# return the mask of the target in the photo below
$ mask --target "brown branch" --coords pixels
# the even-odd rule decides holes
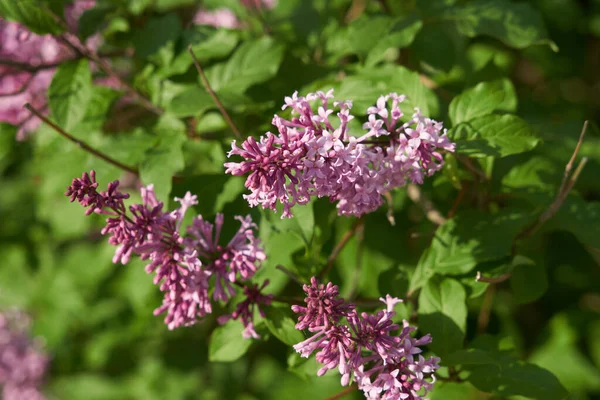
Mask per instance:
[[[357,390],[357,386],[356,384],[352,384],[352,385],[346,388],[340,392],[332,396],[326,398],[323,400],[335,400],[340,399]]]
[[[367,4],[367,0],[354,0],[350,8],[346,14],[345,19],[345,23],[348,24],[358,18],[359,18],[366,8]]]
[[[303,286],[303,283],[297,275],[283,266],[283,265],[280,264],[276,266],[276,269],[281,271],[301,286]]]
[[[483,301],[481,309],[478,316],[477,323],[477,333],[480,334],[484,333],[488,326],[492,309],[496,286],[491,283],[486,290]]]
[[[463,199],[464,195],[466,191],[466,186],[467,185],[463,184],[453,204],[451,209],[448,213],[447,216],[448,218],[452,218],[455,214]]]
[[[238,139],[243,140],[243,137],[241,133],[230,117],[221,101],[210,85],[210,84],[198,60],[193,51],[192,45],[188,45],[188,50],[193,60],[193,62],[205,87],[205,88],[215,103],[217,107],[234,134]]]
[[[582,158],[572,175],[569,178],[569,174],[573,166],[576,157],[579,151],[585,135],[588,125],[588,121],[585,121],[577,144],[569,161],[566,165],[562,181],[556,196],[553,202],[549,206],[534,223],[522,231],[514,238],[512,252],[516,254],[516,242],[520,239],[524,238],[533,234],[547,221],[553,216],[554,216],[564,202],[568,194],[569,194],[586,164],[588,160],[586,156]]]
[[[76,144],[83,149],[93,155],[121,169],[139,176],[139,172],[136,168],[123,164],[116,160],[90,146],[86,143],[76,138],[51,121],[28,103],[24,107],[52,128],[62,136],[72,142]]]
[[[43,6],[44,10],[60,25],[68,32],[56,37],[61,41],[79,55],[95,63],[104,73],[118,81],[128,94],[134,98],[145,108],[157,115],[162,115],[163,111],[161,108],[155,105],[148,99],[137,91],[125,81],[121,77],[117,72],[113,70],[110,64],[98,56],[95,52],[88,49],[75,34],[69,32],[68,25],[64,19],[55,13],[49,8],[47,6]],[[71,42],[75,39],[76,43]]]
[[[322,278],[328,274],[332,268],[334,264],[336,259],[339,254],[347,244],[356,232],[360,225],[364,224],[364,220],[362,218],[358,218],[351,227],[350,230],[345,233],[340,241],[336,245],[328,258],[325,266],[318,275],[319,278]]]
[[[494,283],[494,284],[503,282],[510,278],[511,274],[510,272],[505,273],[499,276],[495,277],[488,278],[483,276],[480,271],[478,271],[475,278],[477,282]]]
[[[162,115],[163,111],[161,108],[155,105],[148,99],[140,93],[122,78],[117,72],[113,70],[111,65],[107,62],[99,57],[96,53],[90,50],[78,40],[79,39],[72,35],[67,34],[60,37],[61,41],[83,57],[93,62],[107,75],[117,80],[120,86],[146,109],[157,115]],[[80,43],[74,43],[70,41],[73,36]]]
[[[71,61],[77,58],[70,58],[66,59],[57,62],[46,64],[32,65],[32,64],[20,62],[12,60],[4,59],[0,59],[0,65],[14,68],[20,71],[22,71],[34,73],[43,70],[48,69],[52,69],[58,67],[61,63]]]
[[[406,186],[408,196],[415,204],[419,205],[424,212],[427,219],[437,225],[441,225],[446,222],[446,218],[437,210],[432,202],[423,194],[418,186],[414,184],[410,184]]]
[[[474,166],[470,159],[468,157],[458,154],[456,154],[456,156],[457,160],[461,162],[474,176],[475,178],[479,178],[482,181],[486,181],[487,177],[483,171]]]

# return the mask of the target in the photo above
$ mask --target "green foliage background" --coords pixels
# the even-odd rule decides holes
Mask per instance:
[[[135,103],[114,107],[124,93],[92,83],[100,73],[85,58],[61,65],[49,90],[51,118],[71,134],[120,161],[138,167],[143,183],[152,183],[164,202],[189,190],[201,200],[195,211],[209,218],[223,211],[230,231],[236,227],[232,215],[252,213],[269,257],[257,279],[269,278],[271,291],[297,297],[300,289],[274,266],[282,264],[306,281],[323,267],[330,252],[355,221],[336,216],[334,206],[322,199],[297,210],[293,220],[280,220],[278,215],[249,208],[242,198],[244,178],[224,176],[223,161],[234,137],[201,84],[186,49],[190,43],[206,70],[207,77],[244,135],[259,135],[270,129],[270,120],[288,94],[335,88],[336,98],[354,100],[354,111],[362,117],[378,95],[393,91],[409,96],[408,110],[416,105],[428,116],[444,121],[458,147],[456,155],[446,155],[446,167],[420,189],[444,215],[454,215],[438,228],[408,196],[405,189],[394,191],[391,209],[396,225],[391,227],[384,208],[365,217],[364,227],[341,252],[330,275],[345,297],[372,298],[387,294],[410,299],[401,308],[400,317],[414,317],[423,334],[430,332],[435,340],[428,350],[442,357],[442,370],[431,399],[599,399],[600,395],[600,144],[596,122],[600,116],[600,1],[435,0],[421,1],[281,0],[275,9],[254,15],[233,0],[206,0],[204,7],[229,6],[247,25],[242,31],[193,26],[189,20],[200,3],[192,0],[98,0],[96,7],[82,16],[82,38],[100,32],[107,53],[133,48],[133,56],[114,56],[114,66],[128,72],[126,79],[163,112],[158,117]],[[138,260],[124,266],[111,264],[112,249],[101,235],[102,217],[84,217],[80,206],[68,202],[63,193],[70,180],[94,168],[102,184],[120,178],[132,187],[133,177],[87,153],[43,125],[28,143],[15,142],[15,127],[0,124],[0,306],[19,306],[33,314],[35,334],[44,337],[53,361],[46,392],[55,399],[285,399],[324,398],[342,390],[334,372],[317,379],[315,360],[301,361],[290,346],[304,337],[294,330],[289,309],[274,309],[259,327],[263,341],[241,341],[237,323],[218,328],[214,317],[194,327],[170,331],[151,311],[160,304],[160,294]],[[586,118],[592,122],[578,156],[590,159],[558,213],[532,235],[514,240],[551,205]],[[0,0],[0,16],[22,22],[38,33],[57,33],[61,30],[34,0]],[[511,278],[497,285],[474,281],[478,270],[490,279],[511,272]],[[492,300],[486,333],[478,332],[479,320]],[[52,10],[62,10],[62,0],[46,1]],[[184,178],[172,185],[173,174]]]

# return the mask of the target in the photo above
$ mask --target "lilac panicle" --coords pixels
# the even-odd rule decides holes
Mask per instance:
[[[40,120],[32,115],[23,106],[28,103],[44,113],[48,112],[47,98],[46,94],[58,64],[74,59],[76,55],[73,50],[64,44],[56,37],[49,35],[38,35],[31,32],[24,26],[17,23],[0,18],[0,122],[6,122],[19,127],[17,134],[17,140],[25,140],[30,132],[38,128]],[[77,30],[78,20],[84,11],[94,6],[95,2],[88,0],[77,0],[65,7],[65,16],[68,26],[73,33]],[[99,46],[98,35],[88,40],[87,47],[93,50]]]
[[[307,316],[314,315],[309,321],[319,321],[314,324],[321,329],[309,328],[314,334],[302,342],[295,345],[294,349],[304,357],[309,357],[312,353],[316,353],[316,360],[324,366],[317,371],[319,376],[330,370],[337,368],[341,376],[341,385],[348,385],[353,379],[367,399],[396,400],[400,399],[423,400],[425,395],[432,390],[435,379],[434,373],[439,367],[439,359],[435,357],[425,359],[421,354],[421,346],[431,343],[430,334],[418,339],[410,335],[417,329],[404,320],[401,326],[391,321],[395,314],[393,307],[401,300],[388,296],[380,299],[387,307],[373,314],[363,313],[359,314],[351,304],[345,305],[343,299],[338,299],[335,290],[336,308],[346,307],[346,311],[337,314],[339,318],[326,318],[330,311],[326,311],[326,307],[314,307],[319,303],[316,298],[323,298],[329,287],[329,295],[334,293],[330,282],[327,286],[321,285],[320,291],[313,277],[311,287],[305,284],[305,291],[317,294],[306,298],[306,307],[292,306],[293,311],[300,313],[297,329],[305,329],[308,325]],[[342,314],[347,324],[342,323]],[[316,310],[310,314],[309,309]],[[330,321],[329,325],[323,322]]]
[[[250,279],[266,258],[265,254],[260,244],[260,240],[254,236],[254,229],[257,228],[249,216],[245,218],[235,217],[241,224],[240,228],[226,246],[219,245],[219,240],[224,218],[223,214],[217,214],[214,225],[207,221],[201,216],[197,216],[187,230],[188,234],[187,245],[196,249],[204,264],[204,268],[209,271],[215,276],[215,289],[213,296],[215,300],[227,301],[235,292],[232,285],[236,281]],[[213,230],[216,229],[213,236]]]
[[[40,390],[50,359],[40,350],[40,345],[31,339],[29,335],[29,318],[20,311],[14,311],[0,312],[0,385],[2,389],[2,400],[42,400],[46,398]]]
[[[258,140],[250,137],[238,147],[234,140],[228,156],[239,156],[243,161],[225,163],[226,173],[238,176],[248,175],[245,185],[251,193],[243,196],[250,205],[275,210],[278,202],[283,205],[283,217],[292,217],[291,209],[294,205],[307,203],[311,197],[328,197],[337,204],[339,215],[359,215],[376,210],[383,202],[383,195],[395,188],[401,187],[410,182],[422,183],[425,177],[432,175],[443,166],[443,152],[452,152],[456,147],[448,138],[442,124],[422,115],[418,108],[403,124],[400,105],[407,97],[393,93],[379,97],[376,105],[367,109],[368,121],[363,124],[364,134],[358,138],[350,134],[348,123],[355,117],[349,113],[353,104],[349,101],[334,101],[333,90],[326,92],[308,93],[305,98],[296,92],[290,97],[286,97],[283,109],[291,108],[291,116],[288,120],[276,115],[272,121],[277,133],[268,132]]]
[[[247,298],[238,304],[235,311],[230,314],[220,316],[218,319],[219,324],[224,324],[231,319],[235,320],[240,319],[245,328],[242,334],[244,338],[248,338],[252,337],[258,339],[260,337],[254,328],[255,328],[253,321],[254,311],[255,305],[263,319],[266,316],[260,306],[263,305],[270,305],[274,295],[264,295],[260,292],[268,285],[269,281],[265,280],[260,288],[257,284],[244,286],[244,294]]]
[[[163,293],[163,304],[154,311],[155,315],[165,314],[165,322],[170,329],[194,324],[212,311],[211,296],[214,301],[228,301],[235,293],[235,286],[244,286],[248,301],[229,317],[236,319],[240,317],[246,326],[245,337],[256,337],[253,328],[251,310],[257,305],[270,303],[271,296],[259,294],[264,287],[248,286],[241,282],[251,279],[266,257],[260,241],[255,235],[256,226],[249,217],[235,217],[242,225],[226,245],[219,244],[224,217],[218,214],[214,225],[197,215],[189,226],[182,226],[185,215],[197,203],[197,196],[187,192],[183,198],[174,198],[181,205],[170,213],[165,209],[164,204],[157,199],[152,185],[141,188],[142,203],[125,206],[124,202],[129,196],[119,191],[119,181],[110,182],[106,191],[99,192],[94,170],[72,181],[65,194],[72,202],[76,200],[87,209],[86,214],[94,213],[107,215],[106,225],[101,232],[109,237],[108,242],[117,247],[112,261],[126,264],[134,253],[147,262],[146,272],[154,275],[154,282]]]
[[[306,306],[293,305],[291,310],[300,315],[295,329],[302,330],[307,329],[312,332],[330,328],[338,322],[343,317],[347,316],[349,312],[353,309],[353,306],[347,305],[343,299],[339,298],[339,287],[329,282],[327,285],[319,284],[316,278],[312,276],[310,285],[303,285],[303,289],[307,295],[305,299]]]

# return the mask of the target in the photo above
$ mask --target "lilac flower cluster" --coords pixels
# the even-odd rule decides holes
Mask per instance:
[[[294,349],[304,357],[308,357],[316,351],[316,360],[324,366],[317,371],[319,376],[336,367],[342,376],[341,381],[342,385],[348,385],[353,379],[367,399],[398,400],[421,400],[426,393],[432,390],[435,380],[434,371],[439,368],[439,359],[434,357],[426,359],[422,356],[420,346],[431,343],[430,334],[416,340],[411,335],[416,329],[406,321],[400,326],[391,320],[395,315],[393,308],[400,300],[388,295],[380,300],[386,304],[386,308],[374,314],[358,313],[352,304],[348,304],[339,297],[338,287],[329,283],[325,285],[321,284],[313,277],[310,285],[304,285],[306,306],[292,306],[292,310],[300,315],[295,329],[310,331],[313,335],[304,341],[295,345]],[[391,333],[396,331],[400,331],[395,336]],[[347,324],[341,323],[344,318]]]
[[[0,312],[0,386],[2,386],[2,400],[41,400],[46,399],[40,390],[49,361],[48,357],[41,351],[40,346],[29,337],[29,320],[26,315],[18,311]]]
[[[272,296],[260,294],[267,281],[260,289],[256,286],[247,286],[243,282],[251,279],[266,258],[259,239],[254,236],[255,225],[249,217],[235,217],[242,225],[230,241],[224,246],[219,244],[224,219],[222,214],[218,214],[214,225],[199,215],[194,217],[191,223],[183,229],[182,224],[186,211],[197,204],[197,197],[188,192],[183,198],[175,198],[180,207],[170,212],[165,211],[163,203],[157,200],[152,185],[141,188],[142,204],[134,204],[126,208],[124,201],[130,196],[119,191],[119,180],[109,183],[106,191],[99,193],[94,171],[73,180],[65,194],[88,209],[85,214],[97,213],[107,215],[106,225],[101,233],[109,235],[109,243],[117,247],[113,261],[126,264],[133,253],[148,261],[146,272],[154,274],[154,282],[164,294],[163,304],[154,311],[155,315],[166,313],[165,322],[170,329],[194,324],[201,318],[212,312],[211,300],[227,302],[235,295],[234,285],[244,288],[247,299],[238,305],[236,312],[219,322],[240,318],[245,327],[244,337],[257,337],[252,320],[254,305],[270,304]]]
[[[243,25],[236,15],[231,9],[224,7],[209,10],[200,8],[193,17],[193,23],[197,25],[209,25],[217,28],[238,29]],[[274,8],[276,4],[276,0],[240,0],[241,4],[250,10],[255,9],[261,9],[265,8],[270,9]]]
[[[393,93],[379,97],[376,106],[368,108],[368,121],[363,124],[364,134],[359,137],[350,135],[349,122],[355,117],[349,113],[353,104],[349,101],[333,101],[333,89],[326,92],[309,93],[306,97],[298,96],[297,92],[286,98],[282,109],[291,108],[290,120],[275,115],[272,122],[277,129],[277,134],[268,132],[257,141],[251,136],[239,148],[234,140],[228,156],[239,155],[244,161],[225,163],[226,173],[238,176],[249,174],[245,184],[251,193],[244,196],[251,205],[275,210],[278,202],[283,205],[283,217],[292,217],[291,208],[296,204],[306,204],[312,196],[327,197],[337,202],[338,214],[343,215],[359,215],[376,210],[383,202],[382,195],[409,182],[422,183],[424,178],[433,174],[443,166],[443,151],[454,151],[455,146],[448,138],[442,124],[422,115],[418,108],[406,122],[400,121],[404,116],[399,106],[407,97]],[[335,111],[338,120],[335,124],[330,120]],[[317,107],[313,107],[311,101],[318,101]]]
[[[38,35],[31,32],[25,27],[15,22],[6,21],[0,18],[0,81],[0,122],[6,122],[18,126],[17,139],[22,140],[26,139],[28,134],[39,126],[40,120],[32,116],[23,106],[29,102],[33,107],[44,112],[48,112],[46,93],[58,65],[63,62],[74,58],[76,54],[56,37],[49,35]],[[95,1],[87,0],[76,0],[65,8],[65,15],[68,26],[74,33],[77,29],[77,21],[84,11],[94,6]],[[88,41],[88,46],[95,48],[98,44],[97,37]]]

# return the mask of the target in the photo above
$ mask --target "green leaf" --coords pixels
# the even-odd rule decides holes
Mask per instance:
[[[566,230],[572,232],[578,239],[581,242],[596,249],[600,249],[600,202],[585,202],[582,198],[571,195],[567,198],[554,216],[546,223],[545,228],[552,230]]]
[[[85,11],[81,16],[78,21],[78,34],[84,41],[91,36],[98,32],[102,26],[105,22],[108,15],[113,11],[113,7],[107,6],[100,6]]]
[[[471,348],[473,349],[467,349],[459,350],[450,354],[444,358],[443,363],[448,366],[467,365],[483,365],[487,364],[498,365],[497,360],[488,352],[483,350],[477,349]]]
[[[264,82],[276,75],[283,57],[283,46],[277,43],[271,38],[266,37],[253,41],[249,41],[242,44],[228,61],[216,65],[207,70],[206,74],[213,89],[218,92],[225,89],[235,93],[243,93],[251,86]]]
[[[68,131],[77,125],[85,116],[89,102],[92,96],[92,86],[91,73],[88,61],[84,59],[77,61],[73,61],[65,63],[59,66],[48,90],[49,104],[51,110],[58,124],[63,128]]]
[[[518,165],[514,165],[502,179],[502,185],[508,190],[520,188],[536,189],[542,192],[554,192],[557,188],[561,178],[560,173],[561,166],[546,157],[537,155],[529,158],[523,163]]]
[[[421,29],[423,25],[421,18],[415,12],[406,17],[399,20],[394,21],[390,30],[384,35],[379,36],[372,47],[369,48],[367,57],[365,61],[365,66],[372,67],[381,61],[385,59],[390,49],[396,50],[410,46]],[[362,43],[361,38],[357,42]]]
[[[434,390],[430,393],[428,393],[428,398],[431,400],[473,400],[481,398],[481,394],[471,385],[467,383],[445,382],[436,382]]]
[[[568,316],[564,314],[559,314],[550,320],[550,338],[531,355],[530,361],[542,367],[547,369],[557,376],[565,387],[571,391],[596,391],[600,390],[600,371],[590,362],[587,350],[584,354],[580,349],[578,328],[570,323]]]
[[[500,259],[511,254],[512,242],[517,233],[531,220],[532,216],[506,210],[494,215],[487,214],[473,210],[469,210],[458,214],[439,227],[434,237],[429,251],[423,254],[419,263],[422,270],[417,277],[413,276],[413,280],[423,281],[423,276],[432,275],[432,273],[447,274],[464,274],[472,270],[478,263]],[[411,289],[415,289],[418,285],[411,283]]]
[[[451,139],[456,142],[456,152],[470,156],[468,157],[483,158],[490,156],[503,157],[528,151],[536,147],[539,142],[539,139],[525,120],[513,115],[489,115],[473,119],[469,122],[464,122],[451,129],[448,134]]]
[[[359,70],[356,75],[350,75],[343,78],[335,92],[336,98],[341,100],[348,99],[353,101],[353,111],[365,115],[368,107],[374,105],[381,94],[392,92],[407,95],[407,100],[400,105],[405,115],[412,115],[415,107],[419,107],[424,115],[433,116],[438,112],[439,104],[435,93],[421,82],[419,74],[401,66],[394,66],[386,65],[379,68],[364,68]]]
[[[453,99],[449,107],[449,116],[453,126],[463,122],[467,122],[479,117],[485,116],[495,111],[515,112],[517,107],[517,100],[515,91],[511,82],[507,79],[502,79],[496,81],[480,83],[474,87],[465,91]]]
[[[144,184],[154,184],[154,188],[157,196],[161,201],[167,201],[171,191],[172,179],[175,173],[181,171],[184,167],[184,159],[182,146],[186,139],[185,130],[185,124],[179,120],[168,114],[164,114],[159,121],[154,129],[157,136],[157,141],[155,145],[146,152],[144,159],[140,166],[140,177]]]
[[[514,298],[516,302],[521,304],[533,302],[542,296],[548,290],[548,279],[545,266],[541,264],[537,264],[531,260],[524,257],[515,258],[513,265],[513,269],[511,274],[510,283]]]
[[[301,342],[305,339],[301,331],[296,329],[294,320],[290,316],[291,312],[289,307],[276,306],[265,307],[265,316],[264,323],[274,336],[284,343],[291,346]]]
[[[136,50],[136,55],[143,58],[150,56],[156,53],[162,48],[166,46],[174,46],[175,42],[181,33],[181,23],[179,18],[175,13],[171,13],[158,17],[150,18],[142,28],[136,31],[132,40]]]
[[[231,362],[236,360],[245,354],[252,343],[252,340],[242,338],[243,325],[238,321],[231,321],[224,325],[217,327],[213,332],[210,338],[209,345],[209,361],[214,362]]]
[[[467,312],[466,303],[466,292],[460,283],[452,279],[446,278],[440,283],[430,281],[422,290],[419,297],[419,328],[424,332],[430,333],[434,341],[428,346],[443,359],[450,354],[462,348],[465,336]]]
[[[566,400],[568,394],[557,378],[549,371],[536,365],[519,360],[506,352],[495,352],[490,354],[497,362],[493,364],[468,366],[471,370],[471,374],[468,379],[474,386],[483,391],[495,393],[502,396],[511,396],[518,395],[539,400]]]
[[[38,0],[0,0],[0,15],[7,20],[18,22],[26,26],[31,31],[38,34],[61,34],[64,30],[61,26],[46,10],[43,2]]]
[[[185,44],[192,44],[192,49],[195,55],[201,63],[214,59],[225,57],[231,53],[239,41],[239,36],[236,32],[222,29],[212,29],[208,27],[198,27],[198,29],[191,32],[184,32]],[[185,50],[178,54],[166,71],[164,77],[185,73],[193,63],[192,58],[185,45]]]
[[[469,37],[474,37],[480,35],[485,35],[493,37],[514,48],[521,49],[538,44],[548,45],[553,51],[558,51],[558,47],[549,38],[541,16],[537,10],[531,5],[526,3],[516,3],[505,0],[477,0],[460,7],[449,7],[440,18],[455,21],[460,32]]]

